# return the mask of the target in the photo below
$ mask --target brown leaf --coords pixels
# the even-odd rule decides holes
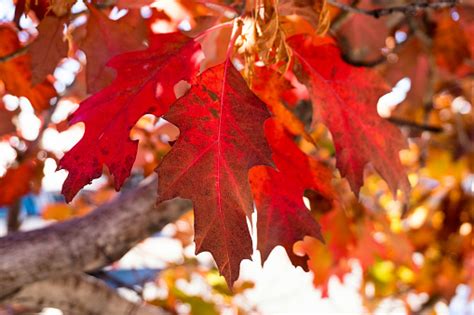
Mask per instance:
[[[52,73],[62,58],[66,57],[68,49],[68,43],[64,40],[63,35],[64,24],[67,19],[54,16],[47,16],[39,23],[38,30],[39,34],[35,41],[30,46],[29,50],[31,55],[32,69],[32,84],[35,85],[44,80],[47,75]]]
[[[0,98],[0,137],[4,136],[3,135],[11,133],[16,131],[16,128],[12,121],[12,119],[15,113],[11,111],[6,110]]]
[[[90,15],[87,24],[87,35],[81,46],[87,57],[86,73],[87,83],[87,88],[89,93],[94,93],[110,84],[115,76],[115,70],[106,66],[107,62],[113,57],[119,54],[126,52],[145,48],[144,43],[146,32],[139,11],[132,10],[124,17],[117,21],[111,20],[103,13],[91,6],[89,6]]]

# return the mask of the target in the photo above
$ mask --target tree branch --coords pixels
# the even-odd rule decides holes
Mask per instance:
[[[342,10],[352,13],[368,15],[377,18],[395,13],[402,13],[406,15],[413,15],[421,10],[430,9],[438,9],[454,7],[455,5],[459,3],[459,0],[441,0],[437,2],[417,2],[409,4],[402,6],[397,6],[385,8],[371,9],[364,9],[341,3],[335,0],[328,0],[329,4]]]
[[[157,307],[149,306],[145,304],[134,303],[125,299],[99,279],[83,274],[74,274],[66,276],[45,280],[33,283],[24,287],[11,297],[4,301],[5,304],[18,304],[24,307],[35,309],[41,309],[47,307],[53,307],[62,310],[64,314],[79,315],[98,315],[103,314],[126,315],[159,315],[166,314],[166,312]]]
[[[81,271],[93,271],[105,266],[119,259],[132,247],[142,240],[161,229],[167,224],[174,221],[191,208],[191,203],[182,199],[176,199],[165,202],[156,207],[156,193],[157,181],[156,177],[151,177],[138,187],[122,193],[112,201],[102,205],[87,216],[66,221],[33,231],[12,233],[0,239],[0,299],[5,298],[23,286],[30,283]]]

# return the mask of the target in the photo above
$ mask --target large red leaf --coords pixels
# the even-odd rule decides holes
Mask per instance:
[[[385,83],[376,73],[367,69],[350,66],[341,59],[339,49],[327,39],[307,38],[300,36],[295,36],[288,41],[293,48],[294,55],[302,67],[302,80],[310,90],[314,111],[314,120],[320,119],[327,125],[333,137],[336,149],[337,165],[343,176],[347,178],[353,190],[358,193],[363,183],[363,174],[365,165],[370,162],[374,167],[387,182],[394,194],[398,187],[408,194],[410,186],[404,169],[399,158],[399,151],[405,147],[406,143],[398,128],[383,119],[377,114],[376,105],[379,97],[388,92]]]
[[[86,73],[87,89],[89,93],[94,93],[110,84],[114,77],[114,70],[106,66],[108,60],[117,55],[130,51],[139,50],[144,48],[144,42],[146,31],[142,20],[140,14],[137,10],[132,10],[124,17],[117,21],[111,20],[103,13],[90,5],[88,7],[90,13],[87,24],[87,34],[80,47],[83,49],[87,57]]]
[[[195,215],[195,232],[196,252],[209,251],[214,257],[221,273],[230,285],[238,278],[241,259],[251,258],[252,244],[245,217],[253,211],[252,198],[248,178],[248,170],[255,165],[271,165],[271,154],[263,132],[263,123],[269,116],[264,104],[249,89],[246,83],[228,59],[225,63],[206,70],[198,79],[189,92],[175,104],[165,118],[180,127],[180,135],[176,143],[158,168],[159,180],[159,201],[179,197],[191,199],[194,203]]]
[[[293,249],[294,243],[303,239],[306,235],[323,240],[319,225],[313,218],[303,202],[303,195],[306,189],[312,189],[318,192],[324,197],[331,200],[335,199],[336,194],[331,185],[332,171],[322,163],[309,157],[300,150],[281,126],[273,120],[266,123],[265,132],[272,149],[272,158],[279,170],[264,166],[258,166],[251,169],[250,174],[250,180],[257,211],[258,248],[262,255],[262,262],[265,262],[274,247],[280,245],[285,248],[290,259],[295,266],[300,266],[307,270],[306,258],[294,254]]]
[[[171,33],[151,36],[150,46],[147,50],[127,53],[115,57],[108,63],[118,71],[117,77],[111,85],[85,100],[71,118],[71,124],[85,122],[85,135],[63,158],[60,162],[60,168],[67,169],[69,174],[64,184],[62,191],[68,201],[85,185],[101,175],[104,164],[108,166],[115,179],[115,188],[118,190],[129,175],[137,153],[137,142],[130,139],[129,133],[139,118],[146,114],[163,115],[175,100],[174,86],[181,80],[189,80],[197,73],[199,61],[201,55],[198,43],[179,33]]]

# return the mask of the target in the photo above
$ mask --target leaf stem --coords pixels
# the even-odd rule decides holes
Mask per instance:
[[[233,20],[233,25],[231,38],[229,42],[226,55],[226,59],[229,60],[232,54],[235,43],[235,42],[240,34],[241,32],[242,26],[242,22],[240,19],[237,19]]]
[[[430,125],[422,123],[422,124],[416,122],[394,117],[390,117],[386,119],[394,124],[408,127],[421,130],[423,131],[427,131],[435,133],[439,133],[443,131],[442,127]]]

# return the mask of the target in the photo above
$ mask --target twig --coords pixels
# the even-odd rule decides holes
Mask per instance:
[[[342,54],[342,57],[345,62],[351,65],[358,67],[363,67],[372,68],[377,66],[387,61],[387,56],[383,54],[372,60],[367,60],[369,61],[355,59],[352,57],[346,54]]]
[[[353,13],[368,15],[373,17],[378,18],[382,16],[389,15],[397,12],[402,13],[408,15],[413,15],[421,10],[430,9],[439,9],[453,7],[460,2],[457,0],[441,0],[437,2],[417,2],[409,4],[402,6],[397,6],[385,8],[371,9],[364,9],[341,3],[335,0],[328,0],[329,4],[342,10]]]
[[[30,46],[24,46],[11,53],[4,56],[0,57],[0,63],[7,62],[13,59],[26,53],[29,47]]]
[[[414,129],[418,129],[423,131],[427,131],[435,133],[439,133],[443,131],[443,128],[441,127],[425,124],[420,124],[416,122],[406,120],[398,118],[392,117],[387,118],[387,120],[394,124],[402,126],[405,126],[410,127]]]

